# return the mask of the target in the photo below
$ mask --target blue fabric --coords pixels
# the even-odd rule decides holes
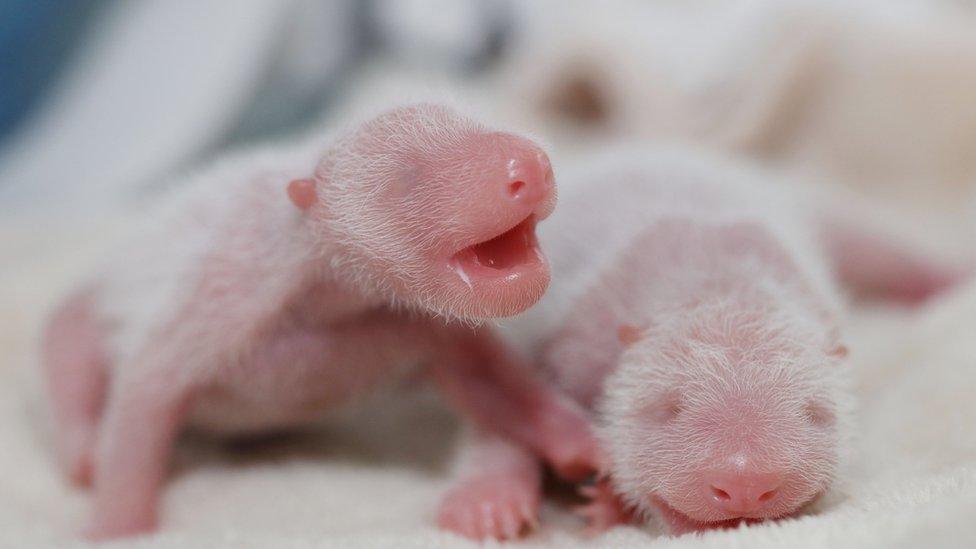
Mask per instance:
[[[65,66],[94,10],[104,0],[0,0],[0,144],[24,121],[29,113],[41,103],[45,95]]]

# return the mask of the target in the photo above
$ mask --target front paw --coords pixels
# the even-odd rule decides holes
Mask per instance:
[[[92,481],[94,434],[92,429],[77,428],[65,434],[60,442],[58,455],[61,467],[68,481],[74,486],[81,488],[90,488]]]
[[[600,479],[594,485],[584,486],[579,489],[580,494],[588,499],[588,503],[578,506],[575,510],[577,514],[584,518],[587,524],[584,534],[591,536],[599,534],[617,525],[624,525],[633,523],[635,519],[634,515],[614,492],[607,479]]]
[[[579,482],[591,475],[605,471],[605,460],[600,446],[592,431],[591,424],[582,413],[574,413],[572,409],[552,414],[543,430],[543,457],[561,479],[571,482]]]
[[[438,514],[438,525],[442,528],[475,540],[490,538],[501,540],[518,538],[529,533],[537,526],[540,501],[539,488],[518,479],[491,476],[468,480],[450,490],[442,500]]]
[[[546,459],[554,471],[561,479],[571,482],[579,482],[591,475],[599,473],[602,469],[602,457],[598,444],[586,433],[564,437],[566,438],[549,443]]]
[[[96,515],[81,534],[85,540],[96,542],[112,540],[136,536],[153,532],[157,529],[157,519],[152,513],[144,513],[124,515],[120,513],[107,516]]]

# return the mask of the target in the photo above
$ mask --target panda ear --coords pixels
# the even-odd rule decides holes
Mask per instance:
[[[625,347],[629,347],[640,340],[647,326],[643,326],[632,324],[620,324],[617,329],[617,340]]]
[[[835,358],[842,359],[847,357],[849,353],[849,350],[847,346],[841,343],[837,343],[828,350],[828,355]]]
[[[830,331],[825,345],[825,349],[827,356],[838,359],[842,359],[847,357],[849,353],[848,347],[842,342],[841,337],[838,330],[835,328]]]
[[[292,203],[299,209],[304,211],[311,207],[315,202],[317,198],[315,183],[315,179],[311,178],[305,179],[296,179],[291,181],[287,188],[287,194]]]

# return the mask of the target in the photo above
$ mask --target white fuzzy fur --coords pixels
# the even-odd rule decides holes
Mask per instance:
[[[415,117],[398,125],[391,119],[388,134],[376,136],[376,152],[364,163],[364,150],[349,143],[365,116],[356,123],[345,120],[342,131],[318,132],[296,143],[241,151],[181,180],[175,193],[143,214],[146,219],[132,230],[127,243],[104,267],[96,278],[102,314],[112,319],[126,319],[115,332],[113,350],[125,361],[145,345],[153,326],[178,316],[178,307],[186,304],[207,254],[223,255],[226,261],[240,264],[249,276],[261,277],[260,293],[230,305],[242,311],[225,310],[220,315],[226,319],[254,317],[248,313],[278,306],[308,273],[299,272],[310,259],[321,258],[320,273],[311,273],[325,278],[336,277],[378,302],[393,302],[393,291],[359,263],[380,258],[405,274],[416,270],[421,258],[416,255],[418,247],[399,237],[407,232],[398,228],[407,220],[382,210],[374,197],[395,183],[394,178],[405,162],[396,143],[416,142],[418,151],[440,156],[470,130],[481,127],[440,107],[420,105]],[[301,233],[301,213],[289,202],[285,190],[290,180],[316,174],[328,183],[319,189],[320,201],[328,203],[331,218],[322,220],[316,242]],[[188,331],[206,335],[208,326],[191,326]],[[363,252],[356,257],[342,252],[351,248]],[[429,212],[429,204],[421,203],[416,208]],[[406,305],[429,306],[428,300]],[[323,151],[327,151],[328,162],[321,160]]]
[[[650,322],[640,343],[622,354],[600,397],[605,445],[613,458],[612,477],[624,496],[645,513],[646,493],[679,493],[684,469],[716,467],[707,461],[715,450],[707,437],[693,445],[682,438],[704,436],[689,432],[666,435],[646,429],[637,411],[680,386],[692,417],[727,404],[728,394],[741,390],[763,410],[758,421],[765,421],[770,459],[807,477],[809,496],[829,485],[839,462],[846,461],[850,426],[850,402],[843,368],[826,355],[837,342],[840,301],[814,227],[816,206],[796,204],[796,197],[782,192],[777,182],[725,159],[688,150],[627,146],[604,152],[580,167],[562,170],[561,206],[541,231],[541,242],[549,251],[555,275],[551,289],[539,305],[505,326],[527,354],[540,358],[557,383],[586,403],[599,380],[590,373],[598,365],[617,362],[616,326]],[[748,238],[759,235],[758,247],[776,251],[773,258],[730,256],[709,234],[732,234],[738,231]],[[820,401],[837,423],[828,432],[795,419],[809,402]],[[769,358],[733,364],[725,353],[725,337],[731,348]],[[545,348],[570,324],[574,333],[554,351]],[[650,451],[647,439],[664,436],[675,436],[672,448],[658,443]],[[688,249],[669,254],[664,239],[673,238]],[[709,291],[709,280],[732,285],[733,290]],[[645,233],[652,236],[646,248],[632,246]],[[678,258],[680,269],[660,264]],[[689,310],[688,299],[701,299],[701,304]],[[597,310],[589,299],[601,295]],[[705,333],[703,342],[690,336]]]
[[[98,305],[100,315],[112,319],[124,319],[112,333],[112,350],[121,362],[130,361],[147,342],[153,327],[177,316],[179,307],[192,297],[193,283],[206,254],[230,245],[219,240],[230,224],[245,225],[267,223],[266,239],[247,242],[238,254],[259,263],[253,266],[256,271],[264,273],[270,283],[283,280],[289,267],[295,269],[295,255],[306,255],[294,248],[297,211],[289,202],[284,191],[289,179],[307,176],[314,168],[317,156],[308,143],[293,150],[270,149],[250,151],[226,159],[181,181],[178,189],[161,204],[142,212],[143,221],[134,225],[127,237],[127,242],[101,266],[95,278],[100,298]],[[264,194],[263,207],[246,217],[233,218],[235,211],[244,200],[253,199],[255,194]],[[192,326],[204,333],[208,331],[205,326]],[[201,356],[199,361],[207,363],[207,356]],[[268,288],[271,296],[278,292]]]
[[[853,472],[815,515],[760,526],[663,539],[658,531],[620,527],[591,540],[578,535],[581,525],[566,508],[547,502],[540,531],[518,547],[655,547],[681,549],[732,547],[769,548],[966,547],[975,541],[976,481],[975,376],[976,285],[971,283],[920,314],[888,309],[855,311],[849,341],[860,400],[859,431],[870,436],[854,439],[857,456]],[[327,444],[315,439],[230,454],[208,445],[188,445],[181,450],[181,472],[173,481],[164,503],[165,531],[125,544],[146,549],[298,547],[441,547],[447,549],[471,547],[470,542],[435,529],[433,511],[452,474],[445,464],[454,432],[446,414],[414,403],[401,407],[387,400],[368,414],[329,432]],[[0,470],[5,472],[0,481],[0,546],[52,548],[75,545],[76,528],[88,512],[88,496],[62,483],[54,456],[36,365],[36,334],[46,312],[66,286],[85,271],[92,255],[129,224],[128,214],[119,211],[96,220],[2,219],[0,249],[8,260],[0,266]]]
[[[465,217],[456,212],[469,204],[480,187],[479,167],[457,152],[489,130],[443,106],[420,104],[396,111],[387,111],[337,132],[317,133],[294,144],[241,152],[191,176],[184,177],[174,195],[142,215],[146,218],[127,235],[128,242],[87,283],[94,289],[96,317],[107,329],[113,385],[144,384],[149,376],[166,372],[167,383],[179,387],[211,383],[253,348],[258,335],[281,323],[285,311],[295,300],[314,301],[316,319],[337,319],[381,305],[478,320],[480,311],[463,307],[463,295],[437,285],[439,272],[432,273],[432,247],[472,243]],[[290,180],[314,175],[317,180],[317,203],[303,213],[290,202],[285,191]],[[275,393],[274,380],[266,379],[267,387],[255,380],[248,394]],[[471,182],[472,190],[458,187]]]
[[[418,303],[421,308],[446,315],[457,307],[444,307],[436,303],[424,254],[445,237],[464,230],[458,223],[463,220],[453,214],[466,198],[463,193],[448,194],[432,187],[428,193],[412,196],[403,202],[403,209],[392,217],[387,210],[390,200],[375,199],[385,190],[399,185],[416,183],[403,179],[404,174],[415,170],[410,164],[411,158],[442,159],[440,163],[424,164],[422,174],[410,173],[430,181],[437,180],[440,172],[459,167],[451,164],[451,151],[461,150],[474,132],[483,132],[487,128],[469,119],[460,119],[450,110],[432,104],[422,104],[408,113],[402,112],[371,124],[367,132],[359,131],[356,139],[346,139],[321,162],[316,172],[329,184],[322,198],[333,215],[321,236],[335,242],[331,264],[334,271],[342,273],[365,294],[393,296],[396,283],[419,289]],[[389,268],[382,276],[375,268],[378,262]],[[369,151],[371,161],[365,164],[361,161],[365,151]],[[415,229],[422,226],[441,229],[419,232]]]

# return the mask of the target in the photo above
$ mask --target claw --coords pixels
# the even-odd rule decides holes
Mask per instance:
[[[438,520],[441,527],[476,540],[491,538],[502,540],[507,539],[515,539],[537,527],[538,501],[538,486],[513,481],[508,478],[499,479],[492,477],[471,480],[457,487],[445,497]]]
[[[527,531],[534,531],[539,527],[539,523],[537,514],[534,510],[531,502],[527,500],[523,500],[520,506],[520,514],[526,525]]]
[[[589,536],[594,536],[614,526],[632,523],[634,519],[633,514],[613,491],[609,479],[603,478],[592,485],[585,485],[578,488],[579,493],[590,500],[588,503],[573,508],[574,513],[582,517],[588,523],[583,534]]]
[[[599,495],[599,491],[596,486],[592,485],[583,485],[577,488],[577,492],[582,496],[591,499],[595,499]]]
[[[502,529],[505,539],[513,539],[518,536],[519,530],[519,518],[510,512],[506,512],[502,517]]]

